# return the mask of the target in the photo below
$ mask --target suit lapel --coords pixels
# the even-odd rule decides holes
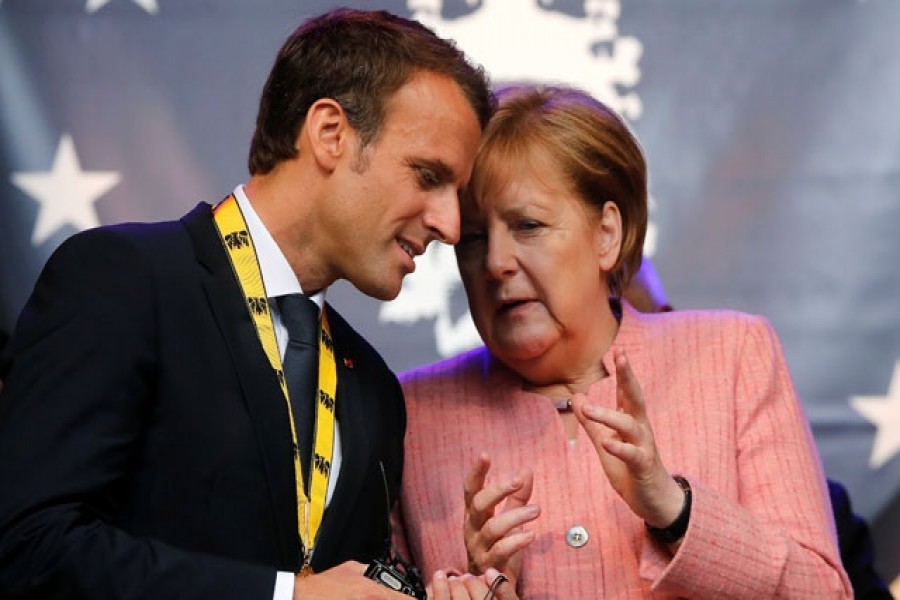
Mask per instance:
[[[299,568],[299,538],[297,526],[296,495],[288,416],[277,380],[263,352],[237,281],[212,221],[211,207],[203,203],[182,219],[193,242],[198,261],[210,272],[204,286],[213,313],[233,362],[233,368],[241,384],[245,405],[254,425],[265,470],[282,556],[285,563]],[[338,381],[336,415],[341,434],[342,461],[333,496],[323,517],[313,561],[313,567],[337,555],[347,536],[346,531],[353,518],[354,507],[368,478],[382,479],[377,463],[372,464],[372,434],[366,422],[365,394],[353,365],[353,360],[366,360],[365,356],[355,357],[347,354],[347,349],[356,346],[348,341],[348,328],[334,310],[328,305],[329,314],[337,317],[332,320]],[[384,499],[372,497],[370,501],[382,504]]]
[[[284,565],[295,565],[299,555],[295,484],[288,417],[283,397],[276,378],[263,351],[240,288],[212,220],[211,207],[202,203],[182,219],[192,240],[198,260],[209,272],[209,276],[204,282],[205,291],[212,311],[233,362],[232,367],[240,382],[246,408],[253,423],[264,468]]]

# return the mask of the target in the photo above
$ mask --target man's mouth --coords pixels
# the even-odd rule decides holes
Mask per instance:
[[[402,250],[413,259],[420,253],[408,242],[397,237],[397,241]]]

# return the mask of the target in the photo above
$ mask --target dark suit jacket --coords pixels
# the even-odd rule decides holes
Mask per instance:
[[[206,204],[201,204],[179,222],[122,225],[90,231],[69,238],[48,262],[12,336],[10,371],[0,398],[0,598],[271,598],[276,570],[295,571],[299,566],[296,500],[288,415],[276,378],[266,360]],[[312,566],[319,571],[349,559],[367,562],[385,548],[388,507],[379,461],[384,464],[392,503],[401,479],[405,414],[400,386],[379,355],[329,307],[338,368],[337,415],[342,437],[343,462],[333,500],[326,512]]]

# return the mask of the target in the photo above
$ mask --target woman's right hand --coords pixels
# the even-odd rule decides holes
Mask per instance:
[[[534,532],[522,529],[525,524],[534,520],[540,515],[540,507],[528,503],[533,489],[533,472],[529,469],[522,469],[514,476],[486,486],[485,482],[491,463],[489,455],[482,453],[475,462],[464,484],[466,514],[464,522],[464,538],[467,551],[469,572],[481,574],[490,568],[496,569],[508,577],[514,590],[520,573],[522,561],[521,551],[535,539]]]

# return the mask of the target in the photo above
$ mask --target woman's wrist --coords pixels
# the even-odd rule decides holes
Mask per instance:
[[[682,510],[684,505],[684,491],[676,478],[666,473],[664,477],[665,485],[652,498],[652,504],[645,505],[643,514],[638,513],[648,525],[659,528],[667,527],[675,520]]]
[[[669,544],[677,542],[685,535],[689,521],[692,503],[692,492],[689,484],[687,480],[680,476],[674,476],[673,481],[678,487],[681,497],[681,504],[676,515],[672,518],[665,521],[665,525],[661,526],[645,521],[646,528],[651,536],[659,541]]]

